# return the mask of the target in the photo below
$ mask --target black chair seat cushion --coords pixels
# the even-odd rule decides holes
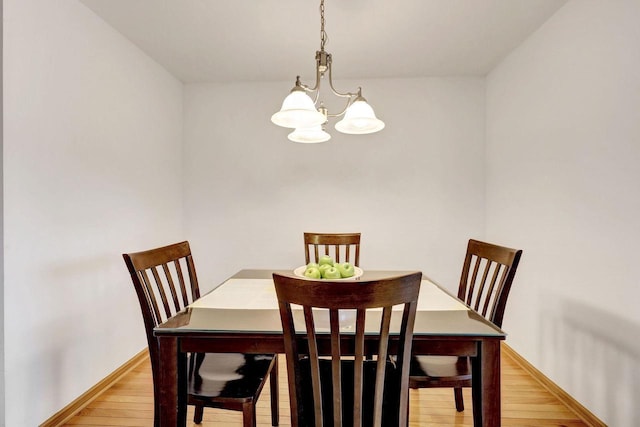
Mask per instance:
[[[244,399],[248,401],[257,399],[261,384],[268,375],[270,367],[275,357],[275,354],[205,353],[198,353],[191,356],[189,362],[189,372],[188,391],[192,399],[207,401],[214,399],[223,400],[227,398],[238,399]]]
[[[385,376],[385,393],[383,397],[383,404],[382,425],[386,427],[394,427],[398,425],[399,392],[396,391],[398,386],[399,374],[393,362],[387,361]],[[309,359],[301,359],[300,364],[300,372],[303,395],[299,397],[302,404],[302,426],[309,427],[315,426],[314,417],[314,405],[312,391]],[[366,359],[363,370],[363,426],[373,426],[373,408],[376,368],[377,361]],[[342,374],[343,426],[353,426],[354,360],[342,360]],[[331,360],[326,359],[320,359],[320,370],[322,389],[323,413],[324,427],[333,426],[333,406]]]

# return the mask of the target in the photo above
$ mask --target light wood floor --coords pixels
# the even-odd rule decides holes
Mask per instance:
[[[564,426],[568,427],[587,426],[580,418],[565,406],[503,351],[502,356],[502,426]],[[153,396],[150,366],[148,359],[91,403],[65,425],[72,426],[153,426]],[[472,426],[472,403],[469,389],[464,390],[464,396],[466,409],[462,414],[455,411],[452,389],[422,389],[410,391],[410,426]],[[241,426],[241,413],[205,408],[203,427]],[[280,357],[280,426],[290,426],[286,373],[284,357]],[[269,389],[265,387],[257,408],[258,426],[270,427]],[[193,422],[193,410],[191,406],[188,414],[189,426],[197,426]]]

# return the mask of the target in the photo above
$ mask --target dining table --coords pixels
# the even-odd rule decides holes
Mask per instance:
[[[248,353],[256,354],[271,353],[283,354],[285,350],[278,304],[272,277],[273,273],[295,276],[292,270],[244,269],[231,276],[221,284],[154,329],[154,334],[157,338],[159,355],[160,427],[186,426],[187,354],[191,352]],[[412,355],[450,355],[470,357],[472,369],[472,399],[474,426],[496,427],[501,423],[500,346],[506,335],[503,331],[423,274],[415,322],[412,349]],[[394,277],[410,273],[410,271],[364,270],[356,280],[366,281]],[[400,310],[395,315],[402,316]]]

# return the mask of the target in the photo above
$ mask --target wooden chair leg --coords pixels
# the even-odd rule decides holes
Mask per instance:
[[[464,405],[462,389],[461,387],[458,387],[454,388],[454,394],[456,409],[459,413],[464,411]]]
[[[154,392],[154,427],[160,427],[160,422],[159,413],[160,415],[159,399]]]
[[[271,407],[271,412],[272,426],[279,426],[279,398],[278,375],[278,360],[277,355],[274,359],[274,364],[270,373],[270,385]]]
[[[256,427],[256,409],[255,402],[248,402],[243,404],[243,427]]]
[[[406,426],[404,427],[408,427],[409,426],[410,412],[410,403],[409,405],[410,398],[408,398],[407,407]]]
[[[197,424],[201,424],[203,419],[204,406],[195,406],[194,417],[194,423]]]

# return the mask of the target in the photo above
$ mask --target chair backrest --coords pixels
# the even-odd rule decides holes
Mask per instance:
[[[136,253],[122,254],[129,271],[140,304],[146,332],[155,385],[155,379],[158,374],[157,369],[159,357],[157,340],[153,333],[154,328],[181,310],[200,296],[195,267],[191,253],[189,244],[187,241]]]
[[[305,263],[314,262],[318,262],[319,257],[323,255],[329,255],[333,257],[336,262],[349,262],[356,266],[359,266],[360,256],[360,243],[361,233],[318,233],[304,232],[305,254]]]
[[[471,239],[469,240],[458,292],[458,297],[475,310],[499,327],[501,327],[508,296],[520,259],[523,250],[513,249]]]
[[[353,426],[362,425],[363,419],[375,426],[381,426],[383,417],[383,395],[394,420],[401,426],[406,426],[408,407],[408,383],[413,329],[422,274],[418,272],[402,276],[374,281],[356,281],[337,284],[320,280],[311,280],[273,274],[284,334],[292,420],[292,426],[313,424],[317,427],[323,426],[323,419],[333,419],[333,427],[347,425],[353,416]],[[389,346],[389,336],[396,333],[390,329],[392,306],[404,304],[401,323],[394,328],[398,330],[398,346]],[[302,396],[302,388],[311,376],[312,404]],[[365,319],[379,327],[376,335],[368,331],[366,336],[368,344],[365,351]],[[304,328],[296,329],[294,312],[304,317]],[[341,326],[340,318],[350,314],[355,324]],[[321,372],[330,372],[331,384],[321,383]],[[395,369],[389,368],[389,355],[395,356]],[[327,340],[316,340],[321,335],[331,335],[327,348]],[[365,361],[365,354],[376,354],[375,360]],[[376,337],[377,351],[372,350],[371,337]],[[292,310],[291,304],[302,306],[302,310]],[[323,315],[328,316],[327,326],[322,324]],[[353,356],[345,366],[344,362],[347,355]],[[365,405],[372,406],[373,410],[362,410]],[[342,370],[346,366],[352,366],[352,370]]]

